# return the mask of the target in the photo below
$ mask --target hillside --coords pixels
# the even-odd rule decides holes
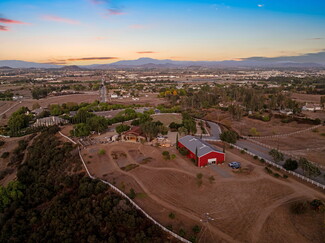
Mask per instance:
[[[81,161],[79,159],[77,151],[70,143],[62,143],[55,135],[57,128],[51,128],[34,139],[33,144],[29,147],[26,162],[19,165],[16,182],[10,182],[7,187],[0,187],[0,213],[1,217],[0,226],[0,242],[171,242],[161,230],[131,206],[129,202],[109,190],[107,186],[101,182],[89,179],[82,171]]]

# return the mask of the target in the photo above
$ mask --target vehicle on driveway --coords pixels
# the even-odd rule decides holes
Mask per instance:
[[[228,166],[234,169],[238,169],[242,167],[241,166],[240,162],[231,162],[227,165],[230,165]]]

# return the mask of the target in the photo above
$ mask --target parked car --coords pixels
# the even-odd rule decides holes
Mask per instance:
[[[238,169],[242,167],[241,166],[240,162],[231,162],[227,165],[230,165],[228,166],[234,169]]]

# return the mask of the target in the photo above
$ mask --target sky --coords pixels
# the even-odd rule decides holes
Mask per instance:
[[[159,59],[205,61],[238,60],[254,57],[269,57],[296,56],[312,53],[325,52],[325,0],[225,0],[221,1],[201,0],[164,0],[46,0],[0,0],[0,60],[21,60],[35,62],[74,65],[96,64],[149,57]]]

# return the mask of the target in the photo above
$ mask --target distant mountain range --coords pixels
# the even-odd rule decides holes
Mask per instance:
[[[14,68],[46,68],[44,69],[58,68],[69,71],[67,70],[98,69],[132,68],[174,68],[197,67],[224,68],[251,68],[255,67],[268,68],[325,68],[325,52],[321,52],[319,53],[314,53],[298,56],[269,58],[261,57],[257,57],[247,58],[240,61],[176,61],[167,59],[163,60],[159,60],[150,58],[142,58],[135,60],[128,60],[118,61],[114,63],[106,64],[98,64],[79,66],[66,66],[42,63],[38,63],[13,60],[6,60],[0,61],[0,67],[4,66]]]

